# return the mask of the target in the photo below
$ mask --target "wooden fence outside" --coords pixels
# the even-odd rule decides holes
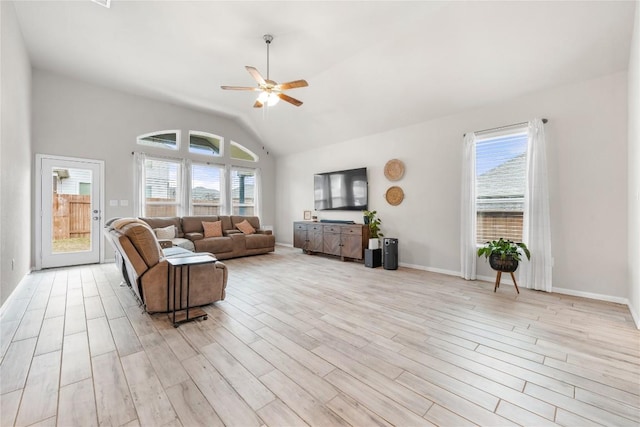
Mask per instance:
[[[54,240],[84,237],[90,237],[91,229],[91,195],[58,194],[53,194],[53,210]]]

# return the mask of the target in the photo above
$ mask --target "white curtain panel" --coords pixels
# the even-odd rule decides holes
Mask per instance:
[[[221,174],[220,181],[220,199],[222,203],[220,215],[232,215],[232,205],[231,178],[231,165],[225,165]]]
[[[548,184],[545,137],[543,124],[540,119],[534,119],[528,123],[527,170],[527,187],[525,191],[525,199],[523,225],[523,240],[531,251],[531,260],[527,261],[525,257],[520,264],[519,280],[522,286],[527,288],[551,292],[552,288],[552,263]]]
[[[145,216],[144,210],[145,192],[145,188],[144,184],[146,180],[145,173],[145,163],[146,157],[145,153],[139,152],[134,152],[134,197],[134,215],[141,217]]]
[[[182,210],[179,206],[179,215],[182,216],[189,215],[193,215],[192,196],[192,161],[189,159],[184,159],[182,162],[182,176],[180,184],[179,184],[182,190],[182,199],[187,203],[183,204],[181,202]]]
[[[262,186],[261,182],[262,178],[261,173],[261,169],[256,167],[255,172],[255,184],[254,193],[255,191],[254,200],[254,215],[262,219],[262,213],[261,209],[262,199]]]
[[[461,277],[467,280],[476,280],[476,274],[477,255],[476,240],[476,177],[475,164],[476,138],[474,133],[471,132],[464,135],[463,148],[462,180],[461,203],[461,226],[460,230],[461,240],[460,252],[461,260]]]

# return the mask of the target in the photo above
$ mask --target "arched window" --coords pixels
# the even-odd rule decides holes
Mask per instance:
[[[166,149],[174,150],[178,150],[179,146],[180,135],[180,131],[176,130],[168,130],[166,131],[155,132],[139,136],[137,139],[137,143],[143,145]]]
[[[249,161],[253,162],[257,162],[259,159],[257,155],[247,148],[240,144],[234,141],[230,141],[230,157],[233,159]]]
[[[223,145],[224,139],[220,136],[204,132],[194,131],[189,131],[189,153],[200,154],[211,156],[223,156]]]

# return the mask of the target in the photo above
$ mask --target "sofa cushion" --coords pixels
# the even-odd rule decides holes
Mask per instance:
[[[232,228],[236,228],[236,225],[244,221],[247,221],[255,230],[259,230],[260,228],[260,222],[259,217],[255,216],[232,216],[230,217],[232,225],[231,229]]]
[[[237,226],[236,227],[246,235],[250,235],[255,233],[256,231],[254,227],[246,220],[245,220],[235,225]]]
[[[175,228],[175,237],[184,237],[184,233],[182,228],[181,221],[180,217],[150,217],[148,218],[144,217],[139,218],[145,222],[153,229],[164,228],[173,225]]]
[[[182,227],[184,233],[192,233],[194,232],[203,233],[203,229],[202,222],[214,222],[220,219],[217,215],[206,215],[204,216],[186,216],[182,217]]]
[[[222,221],[208,222],[203,221],[202,223],[204,231],[204,238],[215,237],[223,237],[222,228]]]
[[[162,248],[160,246],[152,229],[147,225],[133,222],[124,226],[121,230],[129,239],[138,252],[142,257],[147,266],[151,267],[157,264],[163,256]]]
[[[234,230],[234,227],[232,223],[231,218],[230,216],[221,215],[220,217],[219,215],[219,219],[222,223],[223,234],[224,233],[226,234],[228,230]]]
[[[174,225],[169,225],[169,226],[161,228],[155,228],[154,231],[158,239],[172,239],[176,237],[176,230]]]
[[[207,238],[200,240],[195,241],[194,244],[197,252],[208,252],[213,254],[214,256],[219,253],[232,252],[233,250],[233,243],[231,237],[214,237],[210,238]]]
[[[251,235],[245,235],[245,241],[246,249],[258,249],[269,248],[274,247],[275,243],[275,238],[273,235],[259,234],[253,234]]]
[[[126,226],[129,224],[139,224],[143,225],[148,226],[148,224],[141,220],[137,218],[130,218],[126,217],[128,218],[120,218],[112,222],[111,227],[112,229],[121,230]]]

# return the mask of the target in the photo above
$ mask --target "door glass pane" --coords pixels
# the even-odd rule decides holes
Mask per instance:
[[[92,222],[91,209],[91,193],[92,171],[88,169],[79,169],[60,167],[53,167],[52,172],[52,187],[53,191],[52,198],[52,253],[59,253],[91,251],[91,226]]]

